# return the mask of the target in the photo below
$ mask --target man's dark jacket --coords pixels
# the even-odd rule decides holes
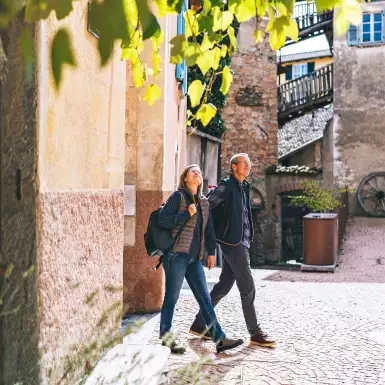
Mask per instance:
[[[250,233],[250,237],[249,241],[252,241],[254,232],[251,212],[250,199],[250,184],[246,181],[240,183],[235,177],[231,176],[228,178],[221,180],[215,190],[209,196],[210,208],[213,220],[217,242],[235,246],[241,243],[243,239],[244,218],[242,192],[242,188],[246,194],[246,201],[248,214]]]

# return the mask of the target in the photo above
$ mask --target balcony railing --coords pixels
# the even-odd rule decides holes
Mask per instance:
[[[333,63],[326,66],[321,68],[320,68],[314,72],[296,79],[288,82],[278,87],[278,115],[280,119],[287,117],[294,113],[299,112],[319,104],[324,104],[330,101],[333,95]]]
[[[298,25],[299,32],[312,27],[316,25],[322,24],[333,19],[333,11],[327,11],[322,13],[318,13],[314,2],[310,2],[308,3],[296,4],[294,8],[294,14],[293,19]]]

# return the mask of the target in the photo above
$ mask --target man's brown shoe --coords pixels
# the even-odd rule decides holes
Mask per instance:
[[[211,334],[209,329],[205,328],[203,328],[203,329],[199,327],[194,323],[195,324],[192,324],[190,328],[189,333],[199,337],[205,340],[211,340],[212,338]]]
[[[250,338],[250,345],[258,345],[258,346],[271,348],[276,346],[276,341],[272,340],[268,338],[267,334],[263,333],[261,329],[259,328],[257,332]]]

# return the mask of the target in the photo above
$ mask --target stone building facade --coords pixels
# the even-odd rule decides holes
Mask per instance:
[[[266,262],[277,259],[276,251],[270,252],[276,248],[261,247],[261,242],[274,243],[277,235],[274,228],[268,224],[274,210],[273,204],[266,192],[265,168],[277,164],[278,153],[277,142],[277,132],[278,128],[277,113],[276,54],[270,47],[267,34],[264,42],[256,45],[252,35],[255,28],[255,19],[241,24],[237,38],[237,50],[232,58],[232,68],[234,72],[233,82],[223,114],[227,130],[222,139],[221,163],[222,167],[222,176],[228,176],[230,168],[230,159],[233,154],[243,152],[248,153],[252,162],[253,209],[254,221],[256,225],[256,239],[251,248],[252,258],[262,260]]]
[[[383,2],[361,3],[363,14],[363,22],[370,25],[370,30],[374,31],[374,24],[380,27],[379,36],[373,34],[363,35],[362,26],[358,28],[351,27],[350,31],[340,37],[334,34],[334,106],[333,129],[334,146],[333,173],[334,183],[340,186],[348,186],[356,189],[361,181],[368,173],[385,170],[385,128],[383,114],[385,103],[385,73],[383,69],[383,64],[385,59],[384,32],[384,22],[382,17],[385,7]],[[355,195],[353,192],[350,197],[351,214],[360,214]]]

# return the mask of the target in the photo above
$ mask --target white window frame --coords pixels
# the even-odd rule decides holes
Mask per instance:
[[[308,74],[308,63],[303,63],[299,64],[294,64],[292,68],[292,78],[293,80],[299,78]]]
[[[362,15],[362,25],[360,37],[360,41],[364,44],[375,43],[381,43],[383,40],[383,33],[384,29],[383,20],[383,12],[364,12]],[[364,32],[364,28],[363,27],[364,23],[363,19],[365,15],[370,15],[369,26],[370,24],[370,32],[369,30],[370,39],[366,41],[364,41],[364,33],[366,36],[369,32]],[[374,25],[377,23],[381,23],[381,29],[380,33],[381,35],[381,39],[376,41],[374,39]],[[374,21],[374,15],[377,15],[376,14],[380,15],[380,21]],[[365,24],[369,24],[366,21]]]
[[[384,44],[385,42],[385,11],[373,11],[367,12],[362,13],[362,22],[360,26],[356,26],[350,25],[347,35],[347,39],[348,45],[353,46],[368,46]],[[370,21],[364,23],[370,25],[370,40],[366,41],[363,41],[364,35],[368,34],[368,32],[364,32],[363,24],[364,25],[363,19],[365,15],[370,15]],[[375,23],[381,23],[381,31],[376,31],[381,33],[381,40],[374,41],[375,32],[374,27]],[[381,20],[375,22],[373,16],[377,14],[381,16]],[[357,40],[352,40],[352,32],[356,30],[356,36]]]

